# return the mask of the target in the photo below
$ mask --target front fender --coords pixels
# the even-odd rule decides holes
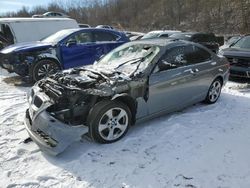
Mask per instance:
[[[119,97],[125,97],[125,96],[129,97],[130,96],[126,93],[123,93],[119,94],[115,94],[112,98],[111,100],[114,100],[118,98]]]
[[[63,67],[61,63],[60,62],[60,61],[56,55],[57,54],[46,53],[42,53],[38,55],[35,62],[37,62],[41,60],[47,59],[51,60],[55,62],[59,65],[62,70],[63,68]]]
[[[37,61],[41,60],[42,59],[52,59],[59,63],[60,62],[56,55],[56,54],[51,53],[53,54],[49,53],[42,53],[37,56]]]

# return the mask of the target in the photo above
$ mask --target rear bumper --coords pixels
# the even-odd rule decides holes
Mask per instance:
[[[29,110],[26,111],[25,123],[25,127],[28,133],[31,138],[39,147],[42,151],[47,153],[51,155],[56,155],[62,152],[63,151],[70,145],[74,142],[81,140],[82,136],[88,132],[88,127],[83,125],[73,126],[68,125],[61,122],[53,117],[45,110],[38,114],[35,118],[36,119],[31,120],[29,112]]]
[[[237,77],[246,78],[250,78],[250,66],[249,68],[247,67],[241,67],[235,66],[231,66],[230,69],[230,77]]]

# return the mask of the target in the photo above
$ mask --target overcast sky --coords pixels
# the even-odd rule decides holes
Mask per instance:
[[[39,5],[46,5],[50,2],[53,2],[50,0],[0,0],[0,14],[1,14],[11,11],[16,11],[20,9],[24,6],[31,8],[34,6]]]

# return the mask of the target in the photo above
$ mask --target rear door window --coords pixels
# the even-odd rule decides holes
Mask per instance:
[[[191,49],[193,49],[186,53],[186,54],[188,61],[189,64],[195,64],[205,62],[211,60],[211,54],[207,51],[206,50],[196,46],[192,45],[191,45],[187,48]]]
[[[98,32],[94,32],[94,39],[96,42],[111,41],[116,41],[120,38],[116,35],[112,34],[108,32],[104,32],[100,31]]]
[[[201,48],[194,45],[187,45],[183,46],[174,47],[171,49],[166,51],[166,52],[162,57],[158,63],[158,65],[159,71],[163,71],[166,70],[195,64],[200,63],[207,61],[211,59],[211,54],[205,50]]]

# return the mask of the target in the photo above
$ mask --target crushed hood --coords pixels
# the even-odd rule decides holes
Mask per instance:
[[[99,84],[101,83],[114,84],[115,82],[126,81],[132,80],[124,74],[122,73],[113,71],[108,69],[102,70],[97,67],[93,68],[95,66],[91,65],[89,66],[75,68],[63,71],[50,76],[52,79],[57,81],[58,83],[66,85],[70,87],[72,86],[76,86],[82,88],[91,87],[92,85],[93,84],[98,82]]]
[[[91,64],[91,66],[76,68],[63,71],[50,76],[46,79],[39,81],[44,83],[48,82],[53,85],[53,83],[67,89],[73,90],[77,90],[87,94],[90,94],[102,96],[111,96],[115,94],[129,89],[129,83],[133,80],[122,73],[109,70],[108,69],[102,70],[95,68]]]
[[[46,43],[39,41],[35,41],[37,42],[31,42],[19,43],[12,45],[9,46],[5,48],[0,51],[1,53],[6,54],[14,52],[23,52],[36,50],[49,48],[53,46],[51,43]]]

